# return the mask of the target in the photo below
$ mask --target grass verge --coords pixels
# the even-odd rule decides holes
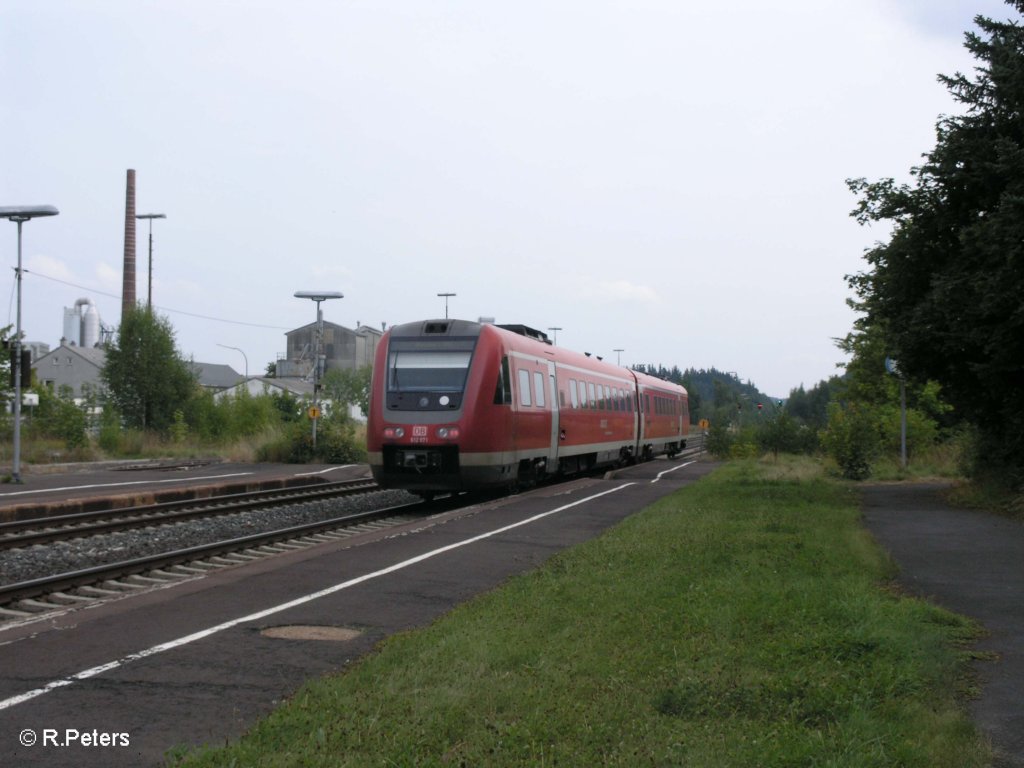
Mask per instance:
[[[395,636],[345,673],[310,683],[236,745],[189,756],[188,766],[545,766],[644,765],[731,766],[974,766],[987,764],[987,751],[955,699],[966,682],[964,644],[975,630],[966,619],[883,588],[893,568],[859,524],[855,498],[847,486],[818,477],[804,466],[735,462],[631,518],[606,535],[554,557],[547,565],[461,607],[426,629]]]

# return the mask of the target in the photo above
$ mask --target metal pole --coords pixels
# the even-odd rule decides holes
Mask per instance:
[[[901,465],[904,470],[907,468],[907,424],[906,405],[905,382],[901,376],[900,383],[901,426]]]
[[[21,340],[22,294],[22,225],[25,218],[14,218],[17,224],[17,261],[16,280],[17,294],[16,327],[12,365],[14,376],[14,393],[13,416],[14,421],[12,482],[18,484],[22,483],[20,469],[20,428],[22,395],[21,390]]]
[[[315,453],[317,441],[317,427],[319,410],[318,407],[318,397],[320,366],[320,350],[322,334],[322,313],[320,305],[321,301],[316,301],[317,313],[317,325],[315,334],[315,345],[313,379],[313,406],[312,427],[312,444],[313,450]]]
[[[152,218],[149,218],[149,225],[148,250],[148,275],[147,298],[147,307],[152,313],[152,285],[153,247],[152,224]]]
[[[448,319],[448,315],[449,311],[448,304],[449,297],[453,297],[457,295],[456,293],[445,292],[441,293],[437,293],[438,297],[443,297],[445,300],[445,319]]]
[[[167,215],[160,213],[150,213],[146,214],[140,214],[135,216],[136,219],[147,219],[149,223],[148,250],[148,274],[147,307],[152,312],[152,287],[153,265],[153,238],[152,231],[153,219],[159,218],[164,220]]]
[[[240,352],[243,356],[245,367],[245,377],[247,381],[249,377],[248,374],[248,365],[247,356],[243,349],[237,347],[221,344],[219,343],[216,345],[236,351]]]

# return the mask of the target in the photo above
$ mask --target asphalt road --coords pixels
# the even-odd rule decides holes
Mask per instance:
[[[997,768],[1024,768],[1024,526],[1020,522],[983,512],[955,508],[944,502],[941,493],[947,486],[936,484],[877,484],[863,487],[864,521],[878,542],[889,551],[901,570],[900,581],[908,590],[958,613],[972,617],[984,625],[989,634],[976,644],[977,650],[995,653],[997,660],[975,662],[981,688],[980,697],[970,703],[971,714],[995,747]]]
[[[221,743],[239,735],[311,677],[342,669],[389,634],[422,625],[516,573],[532,569],[563,548],[584,541],[710,470],[711,464],[695,464],[657,477],[682,462],[657,461],[622,472],[615,480],[581,480],[438,516],[432,520],[231,568],[193,581],[0,631],[0,766],[115,766],[162,765],[168,752],[178,747]],[[950,507],[941,500],[939,485],[888,484],[863,487],[864,522],[901,567],[901,580],[909,590],[980,621],[990,632],[976,647],[996,654],[997,660],[976,663],[982,694],[970,704],[972,714],[997,749],[999,768],[1024,768],[1024,527],[1017,521]],[[24,488],[3,487],[0,509],[25,498],[16,492],[30,489],[37,498],[114,492],[91,487],[139,480],[157,487],[179,483],[164,470],[153,469],[125,480],[125,474],[31,477]],[[229,482],[228,475],[255,472],[265,477],[294,474],[295,468],[222,466],[188,469],[187,483]],[[272,638],[273,631],[307,626],[340,633],[330,640]],[[72,483],[88,490],[66,491]]]
[[[196,580],[0,632],[0,765],[78,766],[161,765],[170,749],[201,744],[220,744],[239,735],[311,677],[342,669],[391,633],[425,625],[462,602],[496,586],[511,575],[535,568],[556,552],[593,537],[652,502],[709,472],[712,464],[656,461],[626,470],[613,480],[580,480],[441,515],[433,519],[230,568]],[[268,635],[273,631],[297,627],[349,632],[349,640],[284,639]]]

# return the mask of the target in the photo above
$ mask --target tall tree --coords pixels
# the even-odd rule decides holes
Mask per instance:
[[[325,396],[333,402],[336,409],[347,415],[349,405],[358,405],[364,417],[368,415],[370,386],[372,374],[372,366],[364,366],[357,369],[329,369],[324,376],[322,383]]]
[[[102,377],[108,393],[108,401],[119,411],[127,426],[165,432],[174,422],[174,411],[183,409],[195,390],[196,384],[194,376],[176,348],[174,332],[169,320],[146,309],[140,308],[125,313],[116,340],[107,347]]]
[[[847,182],[860,201],[853,214],[861,223],[884,221],[892,224],[891,238],[865,254],[871,270],[847,278],[861,300],[861,329],[874,324],[884,329],[888,354],[897,358],[904,374],[920,380],[933,379],[941,384],[951,403],[979,427],[987,459],[1024,470],[1024,411],[1019,400],[1024,388],[1024,95],[1024,30],[1015,22],[998,22],[980,15],[974,20],[981,33],[967,32],[965,45],[979,62],[973,79],[961,74],[939,77],[965,111],[939,119],[936,144],[921,166],[912,169],[913,184],[898,184],[891,178],[870,183],[861,178]],[[1024,12],[1024,0],[1006,0],[1019,13]]]

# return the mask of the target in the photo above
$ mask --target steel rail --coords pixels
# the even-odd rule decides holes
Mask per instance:
[[[172,501],[133,507],[116,508],[0,523],[0,551],[104,533],[175,523],[199,517],[222,516],[256,508],[263,508],[371,492],[379,488],[370,478],[306,486],[283,488]]]
[[[171,551],[113,563],[106,564],[21,582],[0,587],[0,606],[76,588],[203,560],[213,557],[248,550],[310,535],[335,528],[351,526],[391,515],[400,510],[423,505],[422,500],[372,511],[356,513],[321,521]]]

